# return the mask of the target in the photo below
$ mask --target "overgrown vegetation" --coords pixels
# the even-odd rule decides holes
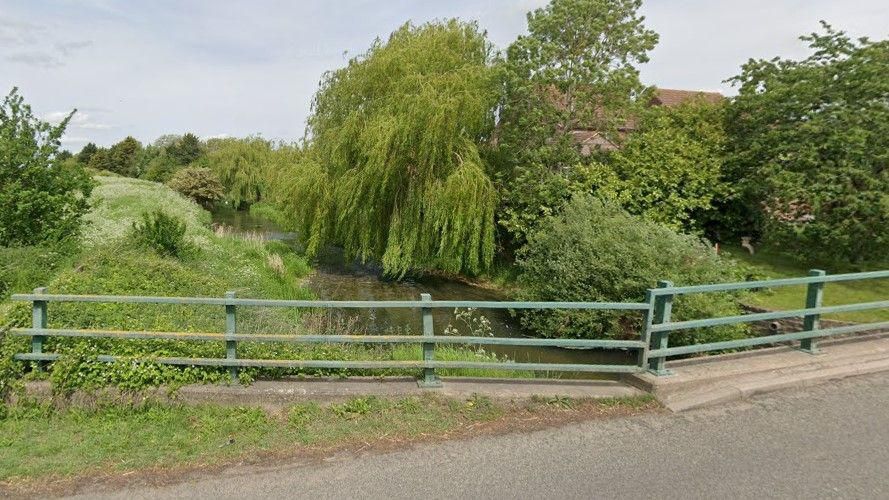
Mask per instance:
[[[764,241],[769,258],[792,255],[790,268],[819,265],[829,270],[873,268],[885,264],[889,232],[889,172],[887,168],[887,41],[854,40],[830,27],[804,38],[814,53],[803,60],[750,60],[732,81],[740,87],[738,97],[658,106],[637,72],[659,39],[639,13],[641,0],[555,0],[528,15],[528,32],[499,54],[476,23],[453,20],[403,26],[321,80],[302,143],[275,143],[257,137],[202,140],[192,133],[162,136],[149,145],[129,136],[107,148],[88,143],[76,156],[58,149],[68,119],[54,127],[35,118],[14,89],[0,109],[0,298],[44,284],[56,292],[161,295],[220,296],[227,290],[262,298],[310,298],[301,280],[312,271],[308,259],[330,246],[343,246],[346,259],[372,262],[394,279],[423,273],[474,276],[490,272],[519,297],[536,300],[637,301],[661,278],[683,285],[761,276],[757,265],[736,265],[715,255],[712,242],[735,242],[740,235]],[[151,384],[223,379],[224,370],[164,368],[149,362],[97,363],[98,351],[128,358],[151,356],[222,356],[222,345],[176,341],[52,340],[46,346],[68,355],[49,375],[60,389],[111,384],[133,389]],[[218,332],[223,324],[221,308],[121,305],[54,305],[49,317],[55,326]],[[640,318],[617,313],[545,311],[521,318],[532,334],[550,337],[635,337]],[[233,235],[225,228],[209,229],[209,214],[195,203],[149,180],[164,182],[201,205],[250,210],[296,232],[306,255],[256,235]],[[418,345],[373,349],[335,345],[306,347],[244,344],[242,354],[249,357],[343,359],[419,359]],[[308,321],[315,330],[334,331],[342,327],[286,311],[247,310],[239,320],[240,330],[300,334]],[[738,314],[737,296],[707,294],[680,298],[673,312],[677,319]],[[671,333],[671,345],[746,336],[741,326]],[[760,293],[742,298],[758,305],[800,307],[796,296]],[[439,347],[439,359],[494,359],[487,353]],[[27,322],[27,309],[0,303],[1,324]],[[881,300],[879,283],[876,294],[849,289],[847,296]],[[266,370],[267,375],[335,372]],[[5,354],[21,347],[9,337],[2,344]],[[245,382],[260,372],[243,370]]]
[[[161,210],[157,210],[152,213],[142,213],[142,221],[133,223],[132,230],[132,237],[136,244],[155,252],[161,256],[179,258],[184,256],[193,247],[185,240],[186,224]]]
[[[657,407],[650,398],[630,398],[605,401],[539,398],[523,403],[496,401],[480,395],[452,399],[427,395],[396,398],[361,397],[329,405],[306,402],[271,413],[255,407],[184,406],[149,403],[136,406],[109,405],[91,409],[74,408],[55,410],[48,405],[26,403],[12,408],[8,416],[0,421],[0,447],[9,452],[0,454],[0,480],[8,485],[30,485],[36,480],[74,478],[98,471],[117,474],[153,467],[172,468],[195,464],[208,465],[234,462],[246,457],[256,458],[315,453],[325,454],[341,447],[386,445],[424,440],[431,436],[468,435],[476,428],[490,432],[540,428],[552,423],[634,414]]]
[[[215,203],[223,199],[225,195],[225,190],[218,176],[209,168],[190,166],[177,171],[167,183],[168,186],[174,190],[195,201],[204,208],[208,209],[212,208]]]
[[[730,281],[735,277],[730,262],[721,260],[711,248],[695,237],[683,235],[657,224],[628,214],[616,205],[605,203],[588,195],[578,195],[557,215],[545,219],[529,237],[528,244],[519,254],[521,299],[535,301],[557,301],[643,302],[646,289],[655,287],[657,280],[672,280],[677,286]],[[641,315],[606,311],[545,310],[521,316],[522,323],[537,335],[546,337],[585,338],[637,338],[641,325]],[[679,298],[674,306],[674,316],[677,320],[740,314],[732,297],[722,294],[699,294]],[[670,345],[744,337],[746,330],[742,325],[671,333]]]

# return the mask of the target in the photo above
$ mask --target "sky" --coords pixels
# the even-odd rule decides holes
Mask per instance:
[[[233,1],[223,0],[0,0],[0,93],[17,87],[39,117],[56,122],[77,107],[62,144],[75,153],[88,141],[107,146],[131,134],[145,144],[165,134],[191,132],[203,137],[259,135],[268,139],[291,141],[302,137],[312,98],[323,72],[344,66],[349,57],[362,53],[376,37],[383,37],[408,20],[416,23],[451,17],[477,21],[500,50],[526,30],[526,12],[546,4],[548,0],[280,0]],[[660,44],[650,54],[651,61],[640,68],[643,82],[665,88],[715,90],[731,96],[732,88],[722,81],[738,73],[740,65],[750,58],[805,57],[808,52],[797,36],[817,30],[821,18],[854,36],[884,39],[889,33],[889,3],[884,0],[644,0],[642,11],[648,26],[660,34]]]

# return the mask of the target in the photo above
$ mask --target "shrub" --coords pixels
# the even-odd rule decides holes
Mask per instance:
[[[656,223],[632,216],[615,205],[605,203],[588,195],[578,195],[573,198],[559,215],[546,218],[529,237],[528,244],[519,251],[521,299],[537,301],[579,301],[642,302],[647,288],[654,287],[659,279],[673,280],[678,286],[725,281],[733,276],[733,267],[719,258],[709,246],[694,237],[677,233]],[[641,314],[604,311],[545,310],[528,313],[521,317],[522,324],[539,336],[562,338],[624,338],[637,336],[641,325]],[[738,308],[731,296],[724,294],[706,294],[679,298],[674,306],[674,317],[680,319],[738,314]],[[745,328],[725,327],[706,330],[695,330],[671,336],[671,345],[707,340],[743,337]]]
[[[133,237],[139,245],[152,249],[161,256],[181,257],[192,248],[185,239],[186,225],[183,221],[160,210],[156,210],[152,213],[144,212],[141,221],[133,223]]]
[[[30,108],[14,88],[0,103],[0,246],[26,246],[48,241],[57,241],[75,234],[80,230],[82,216],[89,210],[88,197],[93,186],[89,176],[75,160],[60,161],[57,157],[61,138],[70,119],[71,114],[55,127],[34,117]]]
[[[196,167],[187,167],[176,172],[168,182],[167,185],[174,190],[192,199],[205,208],[209,208],[216,202],[220,200],[224,197],[224,189],[221,182],[216,174],[210,168]]]

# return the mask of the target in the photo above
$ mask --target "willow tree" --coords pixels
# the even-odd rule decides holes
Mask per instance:
[[[394,32],[385,43],[378,39],[366,53],[350,60],[346,67],[325,74],[313,103],[313,112],[308,121],[314,159],[306,159],[291,186],[293,196],[302,201],[301,223],[308,236],[310,253],[326,243],[339,243],[350,257],[381,262],[386,274],[400,276],[412,270],[476,273],[488,266],[493,257],[496,192],[480,155],[478,146],[486,141],[493,128],[498,91],[492,48],[476,24],[453,20],[416,26],[406,24]]]
[[[266,186],[267,175],[266,171],[270,162],[271,146],[268,141],[255,137],[250,137],[243,139],[228,138],[224,139],[212,139],[208,142],[206,155],[199,161],[199,166],[206,166],[212,169],[219,178],[225,188],[227,201],[236,207],[240,207],[258,202],[263,196]]]

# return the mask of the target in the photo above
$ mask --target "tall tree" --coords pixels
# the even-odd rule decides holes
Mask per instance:
[[[267,169],[269,165],[271,154],[271,146],[269,142],[260,138],[251,137],[243,139],[227,138],[208,141],[208,151],[203,159],[198,163],[211,168],[225,188],[225,199],[235,207],[246,207],[261,200],[266,191]]]
[[[292,196],[314,204],[303,226],[312,251],[329,242],[341,244],[350,256],[381,262],[386,273],[399,276],[415,269],[475,273],[487,267],[493,258],[495,191],[479,152],[479,144],[486,142],[492,129],[498,92],[492,47],[476,24],[452,20],[416,26],[407,24],[394,31],[385,43],[378,39],[366,53],[351,60],[345,68],[326,74],[315,97],[309,124],[315,160],[307,159],[300,179],[294,179]]]
[[[644,26],[644,17],[638,14],[642,0],[552,0],[549,4],[528,14],[528,35],[521,36],[507,49],[507,77],[499,139],[507,189],[501,222],[520,242],[535,220],[550,213],[568,199],[575,166],[582,161],[572,134],[575,129],[593,129],[612,142],[620,142],[617,130],[633,116],[645,88],[640,82],[636,65],[648,61],[647,53],[657,44],[658,35]]]
[[[0,104],[0,245],[7,246],[30,245],[48,240],[59,240],[79,232],[81,216],[88,210],[88,197],[92,189],[92,181],[78,163],[57,161],[61,137],[73,113],[55,126],[37,119],[14,87]]]
[[[111,167],[111,171],[125,176],[134,177],[138,176],[139,159],[142,149],[141,143],[133,137],[129,136],[111,147],[108,153]]]
[[[96,152],[98,148],[95,143],[90,142],[86,144],[76,156],[78,162],[79,162],[83,165],[88,165],[92,157]]]
[[[203,149],[200,141],[197,136],[191,133],[186,133],[177,141],[167,147],[167,152],[174,161],[181,165],[187,165],[199,159],[203,153]]]
[[[889,100],[889,40],[874,42],[864,38],[855,40],[823,23],[823,32],[801,37],[810,47],[812,54],[803,60],[750,60],[731,81],[739,86],[739,93],[730,107],[726,122],[729,137],[727,165],[732,182],[739,187],[739,195],[728,208],[727,213],[739,216],[727,221],[728,228],[758,233],[778,248],[810,257],[849,263],[886,259],[886,248],[889,243]]]

